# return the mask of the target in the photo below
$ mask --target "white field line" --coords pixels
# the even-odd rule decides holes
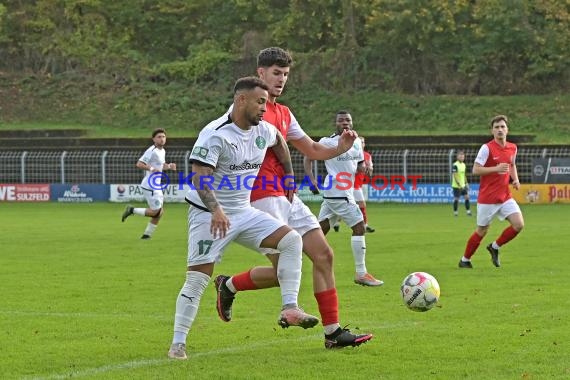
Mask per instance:
[[[165,358],[163,359],[155,359],[137,360],[128,362],[109,365],[82,370],[68,372],[60,374],[55,374],[44,377],[24,377],[23,380],[50,380],[76,378],[80,377],[98,375],[124,369],[132,369],[136,368],[157,366],[180,363],[182,361]],[[209,351],[199,352],[188,352],[190,362],[194,358],[203,357],[222,354],[243,351],[261,347],[275,345],[287,341],[291,341],[291,339],[279,339],[277,340],[265,341],[249,344],[242,344]],[[307,336],[296,338],[296,342],[322,338],[322,334],[313,334]],[[166,349],[165,354],[166,357]]]
[[[22,378],[25,380],[50,380],[83,377],[103,374],[119,370],[158,366],[178,363],[179,361],[166,358],[161,359],[146,359],[108,365],[82,370],[73,371],[45,376],[29,376]],[[0,314],[8,315],[31,316],[35,316],[85,318],[116,317],[131,318],[135,316],[131,314],[68,313],[48,312],[18,311],[4,311],[0,310]],[[268,341],[262,341],[245,345],[242,344],[209,351],[197,352],[189,352],[189,359],[235,352],[244,351],[261,347],[279,344],[285,341],[291,341],[291,339],[284,338]],[[359,321],[359,324],[373,326],[370,330],[385,329],[396,329],[409,327],[413,322],[405,322],[378,324],[378,321]],[[320,332],[317,334],[313,334],[295,339],[296,342],[319,339],[322,339],[324,335]],[[163,316],[159,315],[146,315],[145,318],[149,317],[159,319],[167,319]],[[354,333],[358,333],[357,329]]]
[[[44,317],[76,318],[139,318],[141,317],[134,314],[126,313],[100,313],[78,312],[48,312],[30,311],[0,310],[0,315],[4,315],[8,316],[12,315],[17,316]],[[156,314],[145,314],[144,318],[156,319],[161,320],[172,319],[172,316],[167,316]]]

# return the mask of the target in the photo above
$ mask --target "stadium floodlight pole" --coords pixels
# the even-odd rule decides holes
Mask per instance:
[[[407,182],[407,157],[409,153],[409,150],[407,149],[405,149],[403,153],[403,175]]]
[[[108,151],[106,150],[104,151],[103,152],[101,158],[101,170],[102,184],[105,184],[106,182],[106,158],[108,154]]]
[[[448,156],[448,160],[449,168],[448,172],[449,172],[449,177],[450,184],[453,180],[453,171],[452,173],[453,165],[453,156],[455,152],[455,150],[454,149],[450,149]]]
[[[189,172],[189,159],[191,152],[192,151],[186,151],[185,155],[184,164],[184,175],[185,177],[188,176]]]
[[[20,159],[21,161],[21,183],[24,184],[25,182],[25,176],[26,172],[25,165],[26,156],[28,155],[28,151],[24,151]]]
[[[60,156],[61,174],[61,183],[64,184],[65,182],[65,156],[67,155],[67,151],[63,151],[61,157]]]

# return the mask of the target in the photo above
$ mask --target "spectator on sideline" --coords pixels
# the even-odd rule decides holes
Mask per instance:
[[[454,216],[458,216],[458,209],[459,199],[462,195],[464,197],[466,213],[469,217],[472,215],[470,208],[469,187],[468,182],[466,176],[466,165],[464,162],[465,158],[465,154],[463,150],[459,150],[456,156],[456,160],[453,164],[452,169],[452,179],[451,183],[453,191],[454,200],[453,205],[453,210]]]

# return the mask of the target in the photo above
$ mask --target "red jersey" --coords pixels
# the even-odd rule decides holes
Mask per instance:
[[[281,179],[285,175],[283,167],[277,158],[272,149],[268,149],[257,177],[253,185],[253,189],[249,200],[253,201],[271,196],[286,196],[283,188]],[[266,111],[263,116],[263,120],[273,124],[286,140],[289,128],[291,125],[291,113],[288,107],[277,103],[266,102]]]
[[[479,192],[477,202],[483,204],[498,204],[503,203],[512,197],[509,186],[510,178],[510,172],[504,174],[494,173],[481,176]],[[494,167],[501,163],[507,163],[514,166],[517,152],[517,146],[507,141],[504,147],[499,145],[494,139],[481,147],[477,156],[475,163],[485,167]]]

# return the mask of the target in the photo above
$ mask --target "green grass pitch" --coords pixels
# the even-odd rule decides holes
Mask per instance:
[[[495,221],[473,260],[474,270],[456,268],[466,242],[475,227],[475,217],[452,217],[451,205],[369,205],[368,215],[377,232],[366,235],[368,270],[385,281],[383,288],[365,288],[354,284],[349,228],[343,224],[339,233],[330,232],[328,238],[335,251],[335,268],[342,323],[357,331],[374,333],[374,339],[361,347],[330,351],[324,348],[321,325],[309,330],[280,328],[276,322],[280,307],[279,289],[239,293],[235,301],[233,321],[227,324],[218,319],[215,309],[215,291],[211,284],[207,289],[188,341],[189,361],[171,361],[165,357],[171,341],[175,299],[184,280],[186,260],[186,205],[167,203],[165,215],[151,242],[139,239],[148,220],[134,215],[122,224],[120,218],[124,204],[1,204],[0,209],[0,379],[161,379],[180,378],[213,379],[570,379],[570,248],[568,228],[570,205],[523,205],[526,230],[501,250],[502,268],[494,268],[484,246],[498,236],[507,223]],[[437,277],[442,289],[438,306],[425,314],[408,311],[399,297],[400,283],[409,272],[425,271]],[[267,260],[234,244],[217,267],[214,275],[242,271]],[[311,264],[305,258],[300,303],[308,312],[319,315],[312,291]]]

